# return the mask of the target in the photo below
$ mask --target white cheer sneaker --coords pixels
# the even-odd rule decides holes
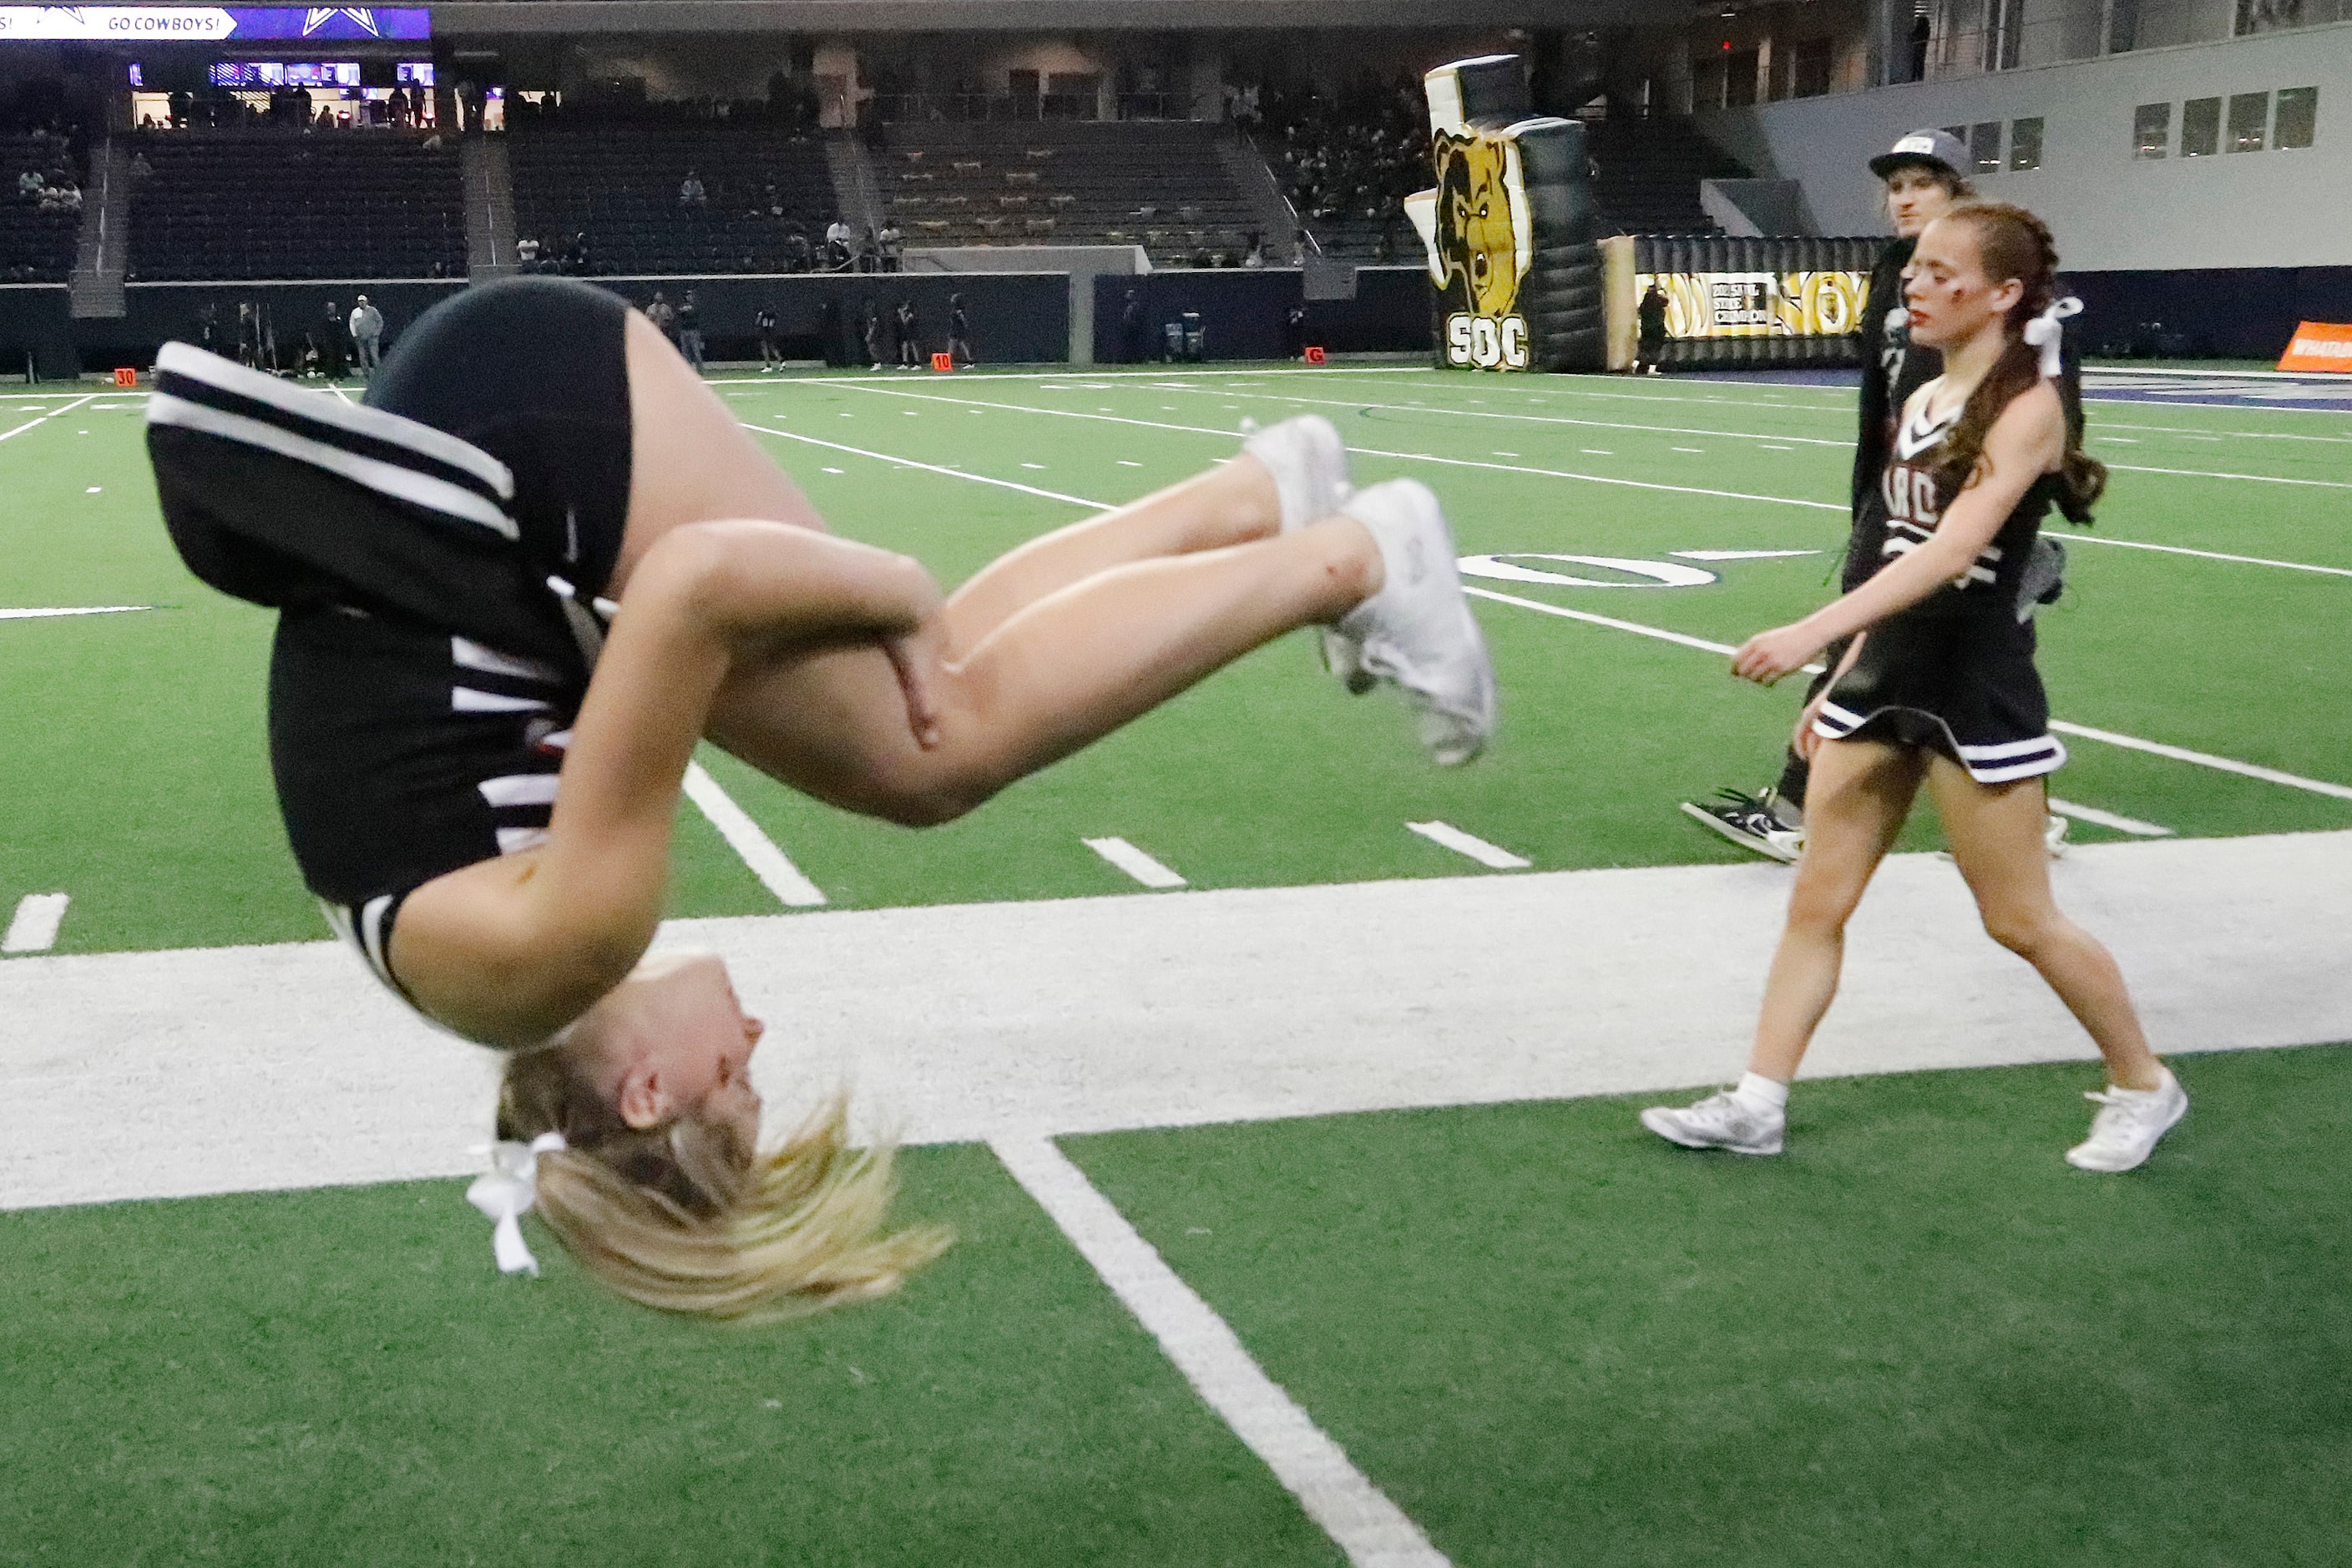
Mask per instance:
[[[2143,1164],[2165,1133],[2184,1117],[2189,1107],[2188,1096],[2168,1068],[2158,1089],[2136,1091],[2116,1087],[2087,1093],[2085,1098],[2099,1105],[2087,1139],[2066,1152],[2066,1161],[2079,1169],[2103,1173],[2121,1173]]]
[[[1493,732],[1496,712],[1496,685],[1490,658],[1462,587],[1452,533],[1435,495],[1418,481],[1397,479],[1356,492],[1341,510],[1368,528],[1381,550],[1385,578],[1381,591],[1349,613],[1333,630],[1354,648],[1356,664],[1364,675],[1396,685],[1420,710],[1420,734],[1440,765],[1461,765],[1481,753]]]
[[[1722,1091],[1709,1096],[1686,1108],[1653,1107],[1639,1113],[1643,1125],[1657,1135],[1684,1147],[1695,1149],[1718,1149],[1752,1156],[1781,1153],[1786,1124],[1785,1108],[1753,1109],[1732,1091]]]
[[[1346,449],[1335,427],[1323,416],[1308,415],[1249,433],[1244,444],[1244,453],[1257,459],[1274,477],[1281,500],[1281,531],[1287,532],[1340,510],[1354,490]],[[1377,678],[1362,669],[1358,644],[1334,628],[1325,627],[1318,637],[1325,666],[1352,692],[1360,694],[1372,689]]]

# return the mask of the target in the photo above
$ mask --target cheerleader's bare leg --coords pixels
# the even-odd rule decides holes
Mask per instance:
[[[1032,542],[981,573],[950,601],[930,684],[940,707],[937,742],[921,746],[911,732],[898,672],[874,643],[778,647],[731,668],[710,710],[708,736],[772,776],[830,804],[912,825],[948,819],[980,803],[1009,783],[1089,743],[1244,654],[1295,627],[1335,621],[1381,587],[1380,552],[1362,523],[1338,516],[1277,536],[1281,502],[1271,475],[1253,458],[1243,458],[1125,508]],[[625,615],[625,575],[657,538],[684,524],[728,518],[823,529],[813,508],[650,325],[632,317],[628,347],[635,461],[626,538],[615,580]]]
[[[1918,749],[1864,741],[1822,742],[1815,750],[1807,797],[1807,841],[1796,871],[1784,931],[1771,964],[1748,1071],[1785,1084],[1792,1080],[1814,1031],[1836,994],[1842,964],[1844,928],[1880,862],[1896,840],[1925,772]]]
[[[2163,1081],[2163,1068],[2148,1045],[2120,970],[2106,947],[2059,910],[2053,899],[2043,835],[2047,807],[2043,781],[2038,777],[1994,785],[1980,784],[1949,759],[1937,755],[1929,765],[1928,784],[1960,871],[1975,897],[1987,933],[2033,965],[2098,1045],[2113,1083],[2126,1089],[2153,1090]]]

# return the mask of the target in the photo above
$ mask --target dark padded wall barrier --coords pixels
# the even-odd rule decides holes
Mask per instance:
[[[2352,322],[2352,266],[2321,268],[2063,272],[2065,282],[2085,303],[2079,331],[2091,354],[2158,354],[2169,357],[2219,356],[2273,361],[2284,353],[2300,321]]]
[[[0,375],[14,377],[25,375],[28,354],[37,363],[37,374],[47,378],[64,379],[79,373],[69,301],[69,291],[66,285],[12,285],[0,288]]]
[[[1165,324],[1189,311],[1199,313],[1205,334],[1205,356],[1211,359],[1281,359],[1292,353],[1286,317],[1292,306],[1305,304],[1298,346],[1316,345],[1336,353],[1423,352],[1430,347],[1430,285],[1421,267],[1360,268],[1355,300],[1303,301],[1301,274],[1294,269],[1164,270],[1139,277],[1098,275],[1094,283],[1095,358],[1104,364],[1160,359]],[[1141,307],[1140,344],[1127,342],[1126,295],[1132,289]]]
[[[976,355],[982,363],[1056,362],[1067,358],[1067,278],[1055,274],[873,274],[591,279],[642,307],[659,290],[675,305],[689,287],[695,291],[709,359],[756,359],[755,315],[764,305],[777,310],[782,348],[789,357],[824,358],[820,339],[824,302],[831,299],[846,320],[836,356],[865,352],[847,340],[868,299],[887,317],[902,297],[915,301],[923,350],[945,349],[950,295],[963,294]],[[299,342],[299,332],[320,323],[329,299],[348,313],[354,295],[364,292],[384,315],[387,350],[409,322],[436,302],[467,286],[460,281],[136,283],[126,289],[127,314],[122,320],[71,321],[68,341],[80,342],[84,360],[95,368],[150,364],[162,342],[194,336],[199,310],[208,302],[218,307],[221,332],[233,334],[237,303],[249,300],[268,306],[283,352]],[[0,289],[0,345],[8,342],[9,304]],[[66,290],[55,288],[55,315],[64,319]],[[21,351],[8,368],[21,368]]]

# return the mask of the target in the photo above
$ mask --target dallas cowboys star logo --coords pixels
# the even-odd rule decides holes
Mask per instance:
[[[378,36],[378,28],[371,7],[320,7],[307,9],[302,32],[306,37],[338,16],[346,17],[373,37]]]

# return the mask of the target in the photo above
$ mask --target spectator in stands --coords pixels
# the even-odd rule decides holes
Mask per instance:
[[[677,342],[677,312],[667,300],[665,292],[657,289],[651,303],[646,310],[646,318],[674,346]]]
[[[919,369],[921,365],[919,325],[916,308],[911,299],[902,298],[895,311],[899,368],[903,370]]]
[[[331,380],[341,380],[347,369],[347,346],[352,341],[349,329],[337,301],[331,298],[325,304],[321,331],[315,337],[319,345],[320,373]]]
[[[762,305],[755,314],[755,325],[761,358],[761,374],[772,372],[781,366],[782,361],[777,343],[778,315],[772,306]]]
[[[837,247],[839,250],[839,260],[828,256],[827,266],[837,267],[848,258],[854,239],[853,232],[844,217],[836,216],[825,230],[824,242],[829,252]]]
[[[1662,360],[1667,334],[1667,317],[1670,300],[1661,285],[1654,279],[1637,306],[1638,335],[1633,374],[1662,374]]]
[[[677,342],[682,355],[699,375],[704,371],[704,344],[695,291],[689,288],[685,292],[677,312]]]
[[[815,263],[814,249],[806,231],[795,224],[786,235],[785,250],[787,269],[792,273],[803,274],[814,270]]]
[[[960,292],[950,296],[950,316],[947,351],[951,363],[970,367],[976,363],[970,342],[970,328],[963,297]]]
[[[1304,269],[1308,257],[1308,234],[1303,226],[1295,230],[1290,264],[1294,268]]]
[[[875,273],[878,268],[880,249],[876,231],[869,224],[865,229],[859,243],[856,266],[858,272],[867,274]]]
[[[863,328],[863,342],[870,370],[879,372],[884,366],[884,327],[877,305],[870,299],[866,302]]]
[[[39,200],[46,184],[43,175],[35,169],[28,168],[20,173],[17,181],[17,195],[22,200],[36,202]]]
[[[536,272],[539,268],[541,244],[535,237],[524,237],[517,240],[517,260],[519,270],[526,273]]]
[[[904,233],[894,218],[887,218],[877,237],[882,272],[898,273],[902,271],[905,239]]]
[[[135,184],[143,184],[151,178],[154,172],[152,165],[142,150],[134,153],[130,167],[130,173]]]
[[[357,296],[349,317],[350,332],[356,350],[358,366],[362,375],[372,378],[380,363],[383,322],[382,315],[363,293]]]
[[[1262,232],[1254,230],[1247,235],[1246,249],[1242,265],[1246,268],[1262,268],[1265,264],[1265,247]]]
[[[709,203],[705,187],[695,172],[689,169],[681,184],[678,195],[679,205],[685,208],[707,211]]]

